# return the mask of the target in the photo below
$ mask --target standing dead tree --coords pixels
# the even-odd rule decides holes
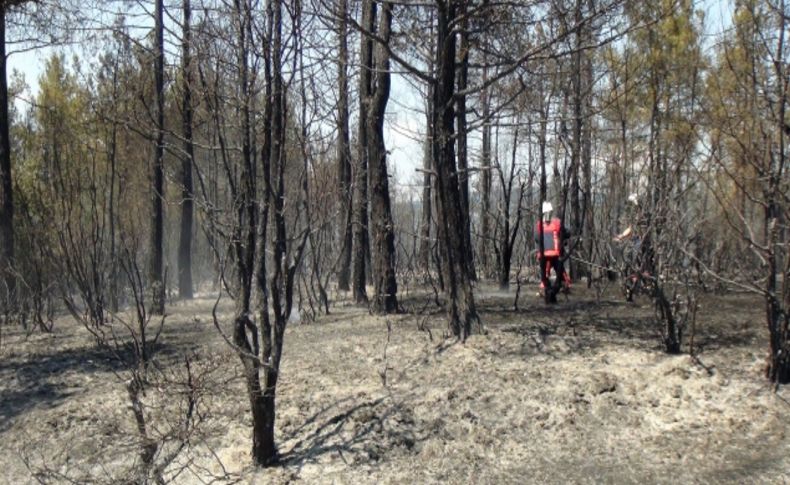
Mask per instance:
[[[367,124],[373,77],[373,69],[374,41],[370,36],[374,35],[375,29],[375,3],[371,1],[366,1],[362,3],[361,21],[361,28],[369,35],[360,37],[360,48],[359,55],[361,68],[359,76],[359,116],[357,156],[355,167],[353,199],[353,232],[352,287],[353,299],[358,304],[368,304],[368,298],[365,285],[366,281],[366,264],[368,253],[370,247],[368,227],[369,219],[368,212],[369,206],[368,195],[369,181],[368,170],[369,172],[367,150],[370,145],[369,136],[369,130]]]
[[[349,35],[347,18],[348,12],[348,0],[339,0],[337,4],[337,12],[336,25],[338,40],[338,78],[337,126],[338,132],[337,149],[338,177],[340,193],[339,203],[342,225],[339,234],[342,241],[340,266],[338,270],[338,289],[348,291],[350,287],[353,236],[352,216],[353,210],[352,168],[349,121],[349,87],[348,72],[349,58],[348,39]]]
[[[193,195],[194,191],[193,176],[194,152],[192,90],[193,78],[191,33],[191,0],[183,0],[182,8],[183,12],[182,41],[182,104],[184,151],[181,168],[182,193],[181,204],[181,216],[178,255],[179,297],[186,299],[192,299],[193,293],[192,248],[194,213],[194,206]]]
[[[372,53],[369,64],[361,67],[371,71],[362,77],[370,83],[364,86],[360,94],[364,117],[360,116],[362,129],[367,131],[365,138],[367,146],[361,146],[360,151],[367,159],[370,203],[370,224],[372,273],[374,282],[374,291],[371,307],[375,313],[393,313],[398,310],[397,287],[395,272],[395,238],[390,196],[386,146],[384,142],[384,116],[390,93],[390,57],[387,48],[391,32],[393,4],[382,2],[379,16],[376,2],[365,0],[373,4],[364,10],[370,8],[373,19],[372,25],[379,21],[375,32],[383,41],[374,47],[372,39],[365,37],[364,41],[369,42]]]
[[[155,314],[163,315],[165,309],[164,242],[164,122],[165,101],[164,96],[164,11],[163,0],[156,0],[154,13],[155,19],[155,40],[154,63],[155,91],[156,95],[154,116],[155,122],[156,136],[154,148],[154,161],[152,165],[152,214],[150,274],[152,297],[152,310]]]
[[[501,194],[501,200],[498,208],[495,228],[497,236],[494,248],[497,259],[499,289],[504,290],[509,289],[513,254],[516,247],[516,241],[522,221],[523,204],[526,193],[527,180],[523,177],[522,170],[517,167],[517,150],[519,142],[519,120],[516,119],[513,135],[511,156],[509,164],[503,167],[496,161],[495,166],[499,179]],[[514,183],[518,184],[518,193],[514,215],[512,210]]]
[[[301,222],[297,215],[304,206],[308,162],[298,163],[288,130],[299,121],[290,121],[288,98],[290,83],[299,70],[298,54],[302,48],[301,21],[302,17],[299,1],[287,6],[283,0],[274,0],[267,3],[264,21],[253,15],[252,1],[237,0],[229,13],[235,30],[235,83],[241,104],[235,108],[240,114],[240,153],[233,158],[223,143],[222,156],[232,203],[227,214],[232,219],[228,251],[233,268],[233,292],[236,304],[231,338],[227,338],[241,360],[252,420],[252,457],[257,466],[270,466],[279,462],[275,440],[276,394],[286,326],[293,308],[295,285],[309,235],[309,222]],[[253,101],[256,83],[252,59],[263,64],[263,113],[256,111]],[[256,156],[253,134],[258,128],[262,136],[260,156]],[[222,328],[215,314],[215,325],[222,333]],[[255,49],[256,34],[260,45]],[[260,174],[261,187],[255,174]],[[301,183],[285,183],[296,179]]]

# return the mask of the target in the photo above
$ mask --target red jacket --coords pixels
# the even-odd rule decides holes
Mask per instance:
[[[558,218],[552,218],[548,223],[544,223],[543,220],[539,220],[536,224],[534,233],[534,237],[539,249],[540,233],[543,225],[544,257],[559,257],[562,252],[562,246],[564,239],[568,237],[568,232]]]

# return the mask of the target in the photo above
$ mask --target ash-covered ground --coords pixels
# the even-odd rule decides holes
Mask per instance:
[[[277,433],[282,465],[261,471],[250,464],[251,422],[239,361],[212,322],[213,297],[172,304],[155,352],[156,376],[143,398],[150,437],[162,437],[159,455],[177,451],[177,457],[160,473],[170,483],[693,483],[790,483],[790,408],[785,387],[776,392],[762,377],[768,343],[762,302],[751,294],[702,295],[694,340],[698,357],[664,355],[652,305],[644,297],[629,305],[611,288],[601,294],[581,288],[555,306],[547,306],[524,287],[517,312],[513,308],[513,295],[484,285],[475,296],[488,334],[473,336],[464,344],[445,338],[446,315],[430,303],[430,295],[402,295],[403,307],[413,312],[382,318],[340,301],[313,323],[292,322],[287,329],[277,402]],[[139,459],[139,434],[127,393],[128,372],[78,323],[63,317],[50,335],[4,326],[0,346],[0,482],[9,483],[92,481],[105,484],[133,478]],[[199,397],[187,421],[184,395],[187,360]],[[229,335],[233,303],[223,299],[217,312],[222,327]]]

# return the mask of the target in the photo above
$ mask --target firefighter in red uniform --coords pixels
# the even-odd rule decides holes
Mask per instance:
[[[540,236],[542,230],[543,238],[543,255],[545,258],[545,265],[543,269],[544,273],[547,280],[553,267],[557,276],[557,280],[561,282],[565,291],[569,291],[571,284],[571,280],[569,276],[565,271],[562,257],[564,244],[570,236],[569,232],[558,218],[552,217],[553,207],[551,202],[545,201],[542,204],[542,220],[538,221],[535,227],[534,236],[538,251],[538,260],[539,266],[541,257],[540,250]],[[544,290],[544,276],[539,268],[538,272],[540,279],[541,294]]]

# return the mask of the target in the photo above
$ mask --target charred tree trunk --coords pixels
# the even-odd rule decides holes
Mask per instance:
[[[570,179],[571,233],[576,237],[580,234],[582,221],[581,208],[580,185],[581,145],[583,119],[582,115],[581,70],[580,36],[577,29],[576,40],[576,51],[573,56],[572,91],[571,97],[573,121],[572,134]],[[571,278],[575,280],[580,277],[579,264],[572,259],[569,266]],[[581,19],[580,0],[577,0],[576,19],[577,24]]]
[[[108,288],[109,292],[110,308],[112,312],[118,312],[119,308],[119,279],[117,245],[116,225],[117,221],[116,208],[116,199],[121,195],[116,193],[117,175],[117,165],[118,159],[117,150],[118,140],[117,136],[118,132],[118,123],[113,120],[108,145],[108,159],[110,163],[108,206],[109,240],[110,244],[110,264]],[[113,69],[112,91],[113,101],[117,100],[118,90],[117,69]]]
[[[251,104],[248,55],[251,40],[250,29],[251,16],[250,7],[246,1],[236,0],[234,5],[238,23],[239,50],[238,55],[238,79],[241,102],[242,146],[241,169],[236,183],[230,183],[236,218],[233,239],[238,290],[236,314],[234,322],[233,340],[244,369],[245,383],[250,403],[253,426],[252,435],[252,454],[254,462],[260,466],[269,466],[279,461],[274,438],[276,386],[283,332],[275,330],[273,338],[268,306],[269,296],[266,281],[266,262],[265,247],[269,206],[275,203],[275,213],[282,208],[280,198],[273,197],[271,161],[283,153],[284,123],[282,105],[281,58],[281,6],[279,0],[268,3],[267,10],[270,31],[266,35],[272,42],[264,48],[265,60],[266,92],[264,114],[264,140],[262,154],[265,189],[258,228],[254,158],[251,140]],[[251,317],[251,309],[253,282],[257,285],[261,296],[259,304],[260,332]],[[261,253],[255,268],[255,251]],[[284,320],[276,315],[276,323]]]
[[[164,194],[164,50],[163,0],[156,0],[155,9],[155,36],[156,40],[155,73],[155,82],[156,104],[155,112],[156,128],[156,137],[152,181],[153,185],[152,196],[153,200],[152,207],[151,249],[151,272],[152,302],[151,313],[155,315],[164,315],[165,299],[164,260],[164,206],[163,202]]]
[[[14,213],[12,176],[11,169],[11,147],[10,143],[7,74],[7,64],[5,22],[6,9],[5,5],[0,4],[0,279],[4,284],[11,303],[14,303],[16,284],[12,269],[14,262],[14,230],[13,217]]]
[[[419,265],[420,269],[424,271],[430,271],[430,262],[432,246],[431,235],[432,205],[432,185],[433,183],[431,174],[432,168],[432,140],[431,117],[432,108],[430,106],[433,100],[429,100],[427,104],[427,130],[424,150],[423,171],[423,183],[421,215],[420,234]]]
[[[431,238],[432,212],[434,208],[433,199],[436,193],[432,190],[434,182],[433,151],[434,141],[433,119],[434,105],[434,85],[428,84],[425,99],[426,129],[424,145],[423,174],[423,186],[420,237],[419,264],[421,269],[426,272],[430,272],[433,244]],[[429,52],[434,52],[433,36],[428,41]],[[429,61],[429,71],[432,75],[434,68],[433,63]],[[432,34],[433,25],[428,30]]]
[[[365,286],[366,282],[366,269],[367,251],[369,247],[368,238],[368,168],[369,152],[368,129],[365,122],[359,122],[358,154],[353,201],[354,213],[352,277],[352,289],[354,301],[359,304],[368,304],[368,299]],[[359,120],[366,120],[371,93],[373,61],[373,40],[365,35],[361,35],[360,56],[361,70],[359,84],[360,111]],[[373,32],[375,27],[375,5],[371,0],[363,1],[361,25],[368,32]]]
[[[456,95],[457,103],[456,120],[457,124],[458,172],[458,178],[461,200],[461,212],[464,241],[464,259],[468,267],[470,278],[476,281],[476,275],[471,234],[471,225],[469,191],[469,174],[467,134],[466,97],[463,93],[468,84],[469,56],[470,47],[469,43],[468,20],[465,11],[465,3],[461,1],[458,5],[459,10],[458,17],[462,19],[461,26],[458,67],[457,89],[461,94]]]
[[[775,96],[778,101],[776,125],[777,132],[775,136],[777,140],[776,155],[771,157],[768,198],[765,213],[765,238],[768,248],[767,254],[768,278],[766,286],[766,314],[770,338],[770,353],[766,374],[769,379],[777,384],[790,384],[790,281],[790,255],[787,249],[786,228],[788,214],[786,192],[786,169],[787,159],[785,138],[789,131],[787,121],[788,87],[785,53],[786,16],[777,15],[779,35],[777,39],[776,58],[774,63],[775,77]],[[778,280],[781,273],[783,292],[779,291]],[[784,0],[780,6],[782,12],[787,12]],[[785,210],[783,215],[779,201],[784,201]],[[784,255],[784,272],[780,269]]]
[[[506,181],[503,171],[499,169],[500,182],[502,189],[502,223],[496,225],[500,228],[499,239],[499,289],[507,291],[509,287],[513,252],[521,221],[521,212],[524,195],[524,186],[520,183],[520,191],[515,220],[511,225],[511,207],[513,187],[516,176],[516,158],[519,133],[519,120],[516,120],[511,157],[510,170]]]
[[[339,0],[337,25],[338,33],[338,98],[337,117],[338,139],[337,144],[338,172],[340,195],[339,213],[341,217],[341,228],[340,235],[342,240],[340,266],[338,273],[338,289],[348,291],[350,287],[353,234],[352,216],[353,212],[351,152],[350,143],[349,114],[348,47],[348,32],[347,23],[348,7],[347,0]]]
[[[491,190],[492,186],[491,159],[491,130],[489,90],[491,88],[487,88],[482,92],[481,97],[483,119],[481,157],[481,173],[480,177],[481,185],[481,191],[480,234],[481,240],[479,256],[479,267],[487,276],[490,271],[491,264],[489,261],[491,225]],[[485,70],[483,76],[484,82],[487,80]]]
[[[190,46],[191,40],[191,9],[190,0],[183,0],[183,9],[182,71],[183,81],[183,121],[184,155],[182,162],[182,185],[181,218],[178,256],[179,262],[179,296],[183,299],[191,299],[193,295],[192,262],[192,239],[194,214],[193,199],[194,194],[193,179],[194,148],[192,130],[192,75]]]
[[[384,141],[384,116],[390,92],[389,54],[386,46],[379,46],[375,51],[375,73],[371,80],[370,96],[367,102],[367,122],[368,134],[367,138],[368,146],[371,218],[372,256],[372,272],[374,283],[374,294],[372,304],[372,310],[377,313],[392,313],[397,311],[397,286],[395,274],[395,239],[389,192],[386,149]],[[381,16],[377,34],[386,44],[389,40],[392,18],[392,4],[384,2],[381,6]]]
[[[454,152],[454,105],[456,42],[456,37],[451,28],[451,23],[456,21],[456,0],[437,3],[437,46],[434,127],[435,131],[434,146],[434,157],[438,183],[439,216],[437,220],[440,239],[446,258],[446,291],[449,297],[448,305],[449,327],[453,335],[463,341],[473,332],[473,324],[479,325],[479,318],[476,311],[469,270],[464,261],[466,252],[464,243],[462,205]]]
[[[581,154],[583,190],[582,211],[583,226],[581,234],[582,238],[582,253],[588,262],[593,263],[594,253],[594,227],[592,189],[592,118],[593,114],[592,93],[594,81],[593,74],[593,62],[589,53],[584,53],[583,77],[584,97],[583,107],[585,120],[581,135]],[[584,271],[587,276],[587,286],[591,288],[592,282],[591,265]],[[592,41],[591,27],[585,27],[587,41]]]
[[[766,319],[769,332],[769,351],[768,364],[766,368],[766,377],[772,382],[779,384],[785,384],[790,383],[790,356],[788,352],[790,348],[790,338],[788,326],[790,319],[784,312],[778,294],[778,267],[777,249],[779,238],[778,209],[774,198],[772,198],[765,210],[765,239],[768,243],[767,258],[767,281],[765,290],[766,300]]]
[[[271,43],[263,48],[265,81],[263,115],[263,137],[261,151],[262,174],[264,186],[260,204],[257,252],[259,253],[255,280],[259,295],[257,312],[260,323],[260,350],[254,349],[254,356],[260,356],[263,362],[272,364],[263,368],[263,390],[260,379],[260,363],[250,358],[244,369],[251,367],[247,374],[247,388],[251,405],[251,412],[253,420],[253,435],[252,452],[256,465],[265,466],[278,462],[278,454],[274,438],[274,431],[276,411],[275,403],[277,375],[278,368],[273,368],[272,355],[274,349],[269,301],[270,297],[268,281],[266,249],[267,243],[269,214],[272,201],[272,161],[279,156],[281,145],[279,131],[275,133],[273,120],[275,116],[280,117],[281,91],[279,48],[281,44],[281,22],[279,12],[275,18],[275,1],[267,3],[266,12],[268,23],[267,38],[277,42],[278,53],[273,54]],[[281,7],[278,0],[276,7],[279,11]],[[273,23],[276,18],[278,22],[276,29]],[[275,72],[274,63],[275,58],[277,62]],[[254,343],[257,337],[251,335]],[[278,37],[273,38],[275,31]]]

